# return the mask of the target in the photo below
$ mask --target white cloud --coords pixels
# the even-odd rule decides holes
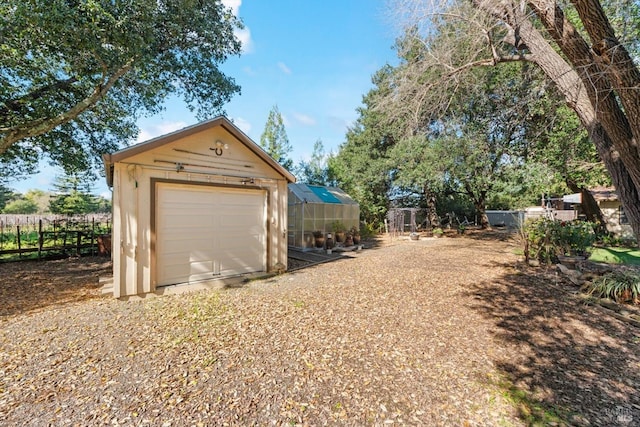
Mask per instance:
[[[315,119],[313,117],[300,113],[295,112],[293,115],[294,119],[299,123],[303,125],[309,126],[313,126],[317,123]]]
[[[253,43],[251,37],[251,32],[249,28],[245,26],[245,28],[241,29],[234,30],[234,34],[242,44],[242,53],[249,53],[253,52]],[[223,5],[231,9],[233,14],[237,17],[239,16],[239,10],[243,0],[222,0]]]
[[[281,71],[282,71],[286,74],[291,74],[292,72],[290,68],[284,63],[282,62],[278,62],[277,64]]]
[[[236,16],[238,15],[239,9],[242,3],[242,0],[222,0],[222,4],[227,7],[232,9],[233,14]]]
[[[234,30],[234,34],[240,41],[242,45],[242,53],[253,53],[253,42],[251,38],[250,28],[246,27],[242,29],[238,29]]]
[[[234,117],[233,119],[232,117],[232,122],[246,134],[248,135],[252,128],[251,123],[247,120],[241,117]]]
[[[183,128],[187,126],[186,122],[178,121],[176,122],[164,122],[150,126],[141,130],[135,142],[143,142],[148,140]]]

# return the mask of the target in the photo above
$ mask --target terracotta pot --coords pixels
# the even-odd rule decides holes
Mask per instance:
[[[354,244],[353,237],[349,234],[347,234],[345,238],[345,243],[344,241],[345,246],[353,246]]]

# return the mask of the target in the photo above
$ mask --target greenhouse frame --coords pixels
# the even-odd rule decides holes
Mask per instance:
[[[288,184],[288,245],[297,248],[310,249],[314,247],[314,238],[313,233],[320,231],[324,234],[334,232],[334,225],[338,222],[342,224],[347,231],[354,227],[359,229],[359,221],[360,211],[359,204],[338,187],[330,187],[302,184]]]

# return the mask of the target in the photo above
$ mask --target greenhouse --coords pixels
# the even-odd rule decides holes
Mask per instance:
[[[303,184],[289,184],[288,189],[288,245],[297,248],[310,249],[318,246],[314,236],[320,235],[324,238],[329,233],[359,229],[359,221],[360,209],[358,203],[338,187],[328,187]]]

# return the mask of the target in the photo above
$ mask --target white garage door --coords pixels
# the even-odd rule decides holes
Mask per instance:
[[[255,190],[161,183],[158,187],[156,207],[156,254],[157,286],[196,281],[266,270],[266,195],[264,191]]]

